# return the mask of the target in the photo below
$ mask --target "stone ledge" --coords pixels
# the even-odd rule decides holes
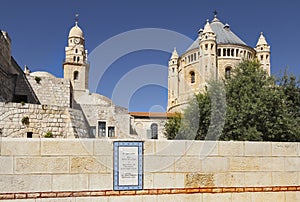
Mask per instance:
[[[15,199],[15,200],[24,199],[50,198],[56,198],[79,197],[90,197],[113,196],[127,196],[156,195],[193,194],[213,193],[215,194],[238,193],[257,192],[261,193],[268,192],[300,192],[300,186],[269,186],[265,187],[212,187],[190,188],[181,188],[159,189],[132,190],[120,191],[109,190],[87,191],[79,191],[57,192],[39,192],[17,193],[0,193],[0,200]]]

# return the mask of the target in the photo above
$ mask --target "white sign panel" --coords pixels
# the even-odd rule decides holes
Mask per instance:
[[[138,165],[138,147],[119,147],[119,184],[120,186],[125,185],[138,185]]]

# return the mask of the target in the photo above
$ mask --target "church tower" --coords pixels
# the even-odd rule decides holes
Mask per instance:
[[[205,83],[210,80],[215,79],[217,79],[217,68],[216,51],[217,47],[216,39],[216,35],[212,29],[208,20],[205,26],[203,32],[202,29],[199,33],[199,59],[200,71],[200,75],[203,79]]]
[[[71,28],[69,33],[68,40],[68,45],[65,49],[65,61],[63,65],[64,73],[64,78],[70,80],[71,82],[74,93],[74,98],[76,99],[78,97],[88,89],[88,83],[89,65],[87,61],[87,50],[85,50],[85,41],[83,32],[78,25],[78,16],[76,16],[75,26]]]
[[[173,106],[177,104],[178,92],[178,60],[179,56],[176,50],[176,48],[175,47],[171,57],[169,61],[168,70],[168,107]]]
[[[270,77],[270,47],[267,42],[262,32],[261,33],[257,43],[256,48],[255,46],[256,54],[257,58],[261,64],[262,67],[268,74]]]

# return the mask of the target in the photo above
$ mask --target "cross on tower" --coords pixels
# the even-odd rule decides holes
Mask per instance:
[[[75,20],[76,26],[78,24],[79,18],[79,14],[75,14]]]
[[[212,13],[214,13],[214,17],[217,17],[218,12],[216,10]]]

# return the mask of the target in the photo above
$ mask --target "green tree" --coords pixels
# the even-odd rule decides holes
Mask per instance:
[[[224,81],[225,89],[217,82],[210,82],[207,93],[196,95],[185,110],[182,116],[175,121],[171,119],[166,123],[166,136],[170,139],[192,139],[201,140],[206,139],[213,140],[217,139],[226,140],[237,140],[241,141],[245,140],[254,141],[300,141],[300,128],[299,124],[300,120],[299,116],[300,108],[300,96],[299,79],[297,82],[295,77],[285,75],[280,80],[279,85],[276,85],[275,79],[269,76],[261,67],[260,63],[255,60],[251,61],[245,60],[240,63],[232,72],[233,76]],[[172,136],[167,134],[172,131]]]
[[[299,127],[297,121],[289,112],[289,107],[286,101],[287,98],[280,88],[275,84],[275,80],[273,77],[269,77],[261,67],[259,61],[244,61],[233,71],[234,77],[226,81],[227,111],[226,122],[221,139],[226,140],[241,140],[264,141],[299,141]]]
[[[167,139],[175,139],[180,127],[181,119],[181,114],[177,113],[175,115],[169,118],[164,127],[165,127],[165,131],[164,133]]]
[[[202,140],[206,139],[213,140],[217,139],[221,134],[225,119],[225,108],[226,104],[224,86],[220,83],[215,81],[211,81],[209,85],[207,93],[195,95],[184,110],[182,116],[176,116],[169,119],[165,125],[165,136],[169,139],[183,139],[198,140]]]

